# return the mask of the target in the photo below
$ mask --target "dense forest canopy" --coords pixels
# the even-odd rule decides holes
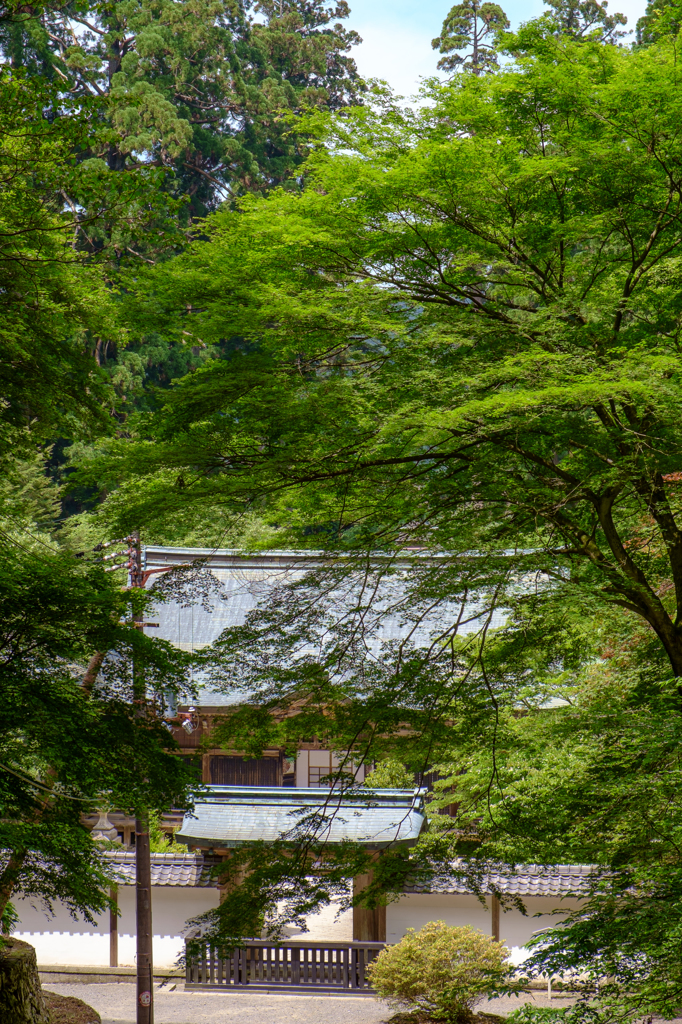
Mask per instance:
[[[280,4],[231,2],[143,2],[24,5],[12,1],[0,11],[0,48],[5,74],[24,81],[50,115],[53,132],[71,132],[73,160],[66,188],[64,160],[52,168],[66,201],[66,220],[78,209],[81,226],[78,244],[96,255],[113,248],[114,262],[107,265],[117,287],[125,261],[167,259],[182,249],[194,221],[245,193],[260,193],[276,186],[300,189],[310,142],[299,115],[309,109],[337,110],[361,101],[365,88],[349,51],[361,38],[341,23],[349,14],[347,4],[316,0],[294,0]],[[171,346],[162,332],[122,334],[111,325],[100,332],[92,327],[96,360],[114,390],[118,417],[126,416],[131,404],[149,404],[151,396],[144,382],[163,385],[195,368],[218,351],[204,346]],[[120,191],[115,214],[102,215],[100,190]],[[91,179],[90,190],[74,189],[73,176],[87,173]],[[6,96],[7,116],[12,117],[10,96]]]

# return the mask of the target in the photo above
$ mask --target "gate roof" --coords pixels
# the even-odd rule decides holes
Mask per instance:
[[[405,790],[343,791],[325,789],[212,786],[197,799],[193,813],[186,814],[180,831],[175,834],[175,840],[191,847],[214,849],[236,847],[248,842],[258,841],[273,842],[279,840],[298,842],[305,839],[334,844],[349,840],[377,849],[395,845],[414,846],[425,822],[424,805],[425,789]]]

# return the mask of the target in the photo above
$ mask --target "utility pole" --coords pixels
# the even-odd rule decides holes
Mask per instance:
[[[153,991],[153,951],[151,869],[149,823],[149,813],[141,812],[135,823],[136,884],[136,922],[137,1012],[136,1018],[137,1024],[154,1024]],[[145,579],[143,572],[141,544],[139,531],[134,531],[129,538],[129,560],[130,584],[132,589],[144,587]],[[137,716],[142,717],[146,715],[146,691],[144,675],[139,665],[133,664],[133,698]],[[135,613],[132,618],[135,626],[141,630],[145,625],[141,614]]]

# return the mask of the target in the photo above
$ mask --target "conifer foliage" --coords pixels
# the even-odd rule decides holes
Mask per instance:
[[[260,190],[290,179],[305,157],[305,144],[282,118],[282,113],[313,105],[334,109],[358,98],[361,87],[355,63],[347,52],[360,38],[332,19],[348,17],[348,6],[342,2],[330,7],[326,0],[287,0],[244,4],[239,0],[120,0],[115,4],[82,2],[33,8],[9,6],[0,22],[0,45],[10,64],[51,79],[66,95],[105,100],[103,111],[113,131],[108,146],[97,151],[112,169],[124,170],[142,163],[172,169],[172,190],[189,198],[191,213],[202,213],[241,191]]]
[[[444,55],[438,63],[438,69],[450,71],[470,69],[475,75],[498,67],[498,55],[494,45],[495,39],[501,32],[509,27],[509,22],[505,13],[499,5],[491,2],[480,3],[476,0],[467,0],[452,7],[444,21],[440,35],[432,41],[432,47]]]

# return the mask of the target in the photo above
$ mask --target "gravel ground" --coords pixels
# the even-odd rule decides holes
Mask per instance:
[[[213,993],[170,991],[165,987],[155,990],[155,1024],[203,1024],[209,1020],[213,1024],[320,1024],[384,1024],[393,1013],[386,1003],[366,997],[354,997],[275,995],[244,993]],[[49,984],[50,991],[81,999],[100,1013],[103,1024],[135,1024],[135,985],[123,983],[108,984]],[[549,1005],[564,1006],[572,1000],[554,998],[550,1004],[545,994],[534,993],[520,997],[505,997],[480,1005],[479,1009],[505,1015],[529,1000],[539,1006]]]
[[[155,990],[155,1024],[258,1024],[384,1024],[394,1012],[383,1002],[367,997],[272,995],[249,993],[218,993],[184,992],[180,986],[172,992],[166,987]],[[99,1012],[103,1024],[135,1024],[135,985],[125,983],[103,984],[69,984],[57,985],[49,983],[49,991],[79,998]],[[574,1000],[555,996],[550,1002],[544,992],[533,992],[517,997],[505,997],[478,1004],[478,1010],[505,1015],[527,1002],[540,1006],[564,1007]],[[672,1024],[682,1024],[681,1017]]]
[[[383,1024],[392,1012],[386,1005],[367,997],[327,997],[238,993],[205,993],[155,990],[155,1024],[232,1024],[314,1024]],[[71,984],[57,985],[50,983],[49,987],[51,991],[80,998],[99,1012],[103,1024],[135,1024],[135,985],[125,983],[107,984]]]

